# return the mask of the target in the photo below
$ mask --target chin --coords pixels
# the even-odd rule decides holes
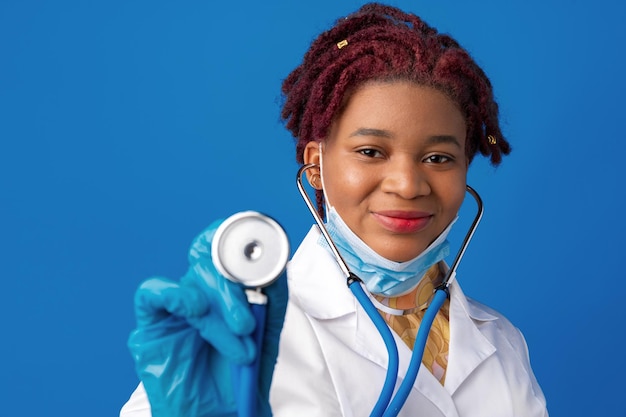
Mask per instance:
[[[412,260],[418,256],[427,248],[429,244],[418,243],[413,239],[403,239],[399,242],[394,239],[394,242],[387,242],[381,245],[374,246],[370,245],[371,248],[381,256],[393,262],[404,262]]]
[[[375,249],[376,252],[383,257],[391,261],[399,263],[409,261],[415,258],[421,254],[423,250],[418,252],[414,251],[406,252],[406,244],[404,247],[400,250],[390,250],[390,248],[385,248],[385,250],[380,251]]]

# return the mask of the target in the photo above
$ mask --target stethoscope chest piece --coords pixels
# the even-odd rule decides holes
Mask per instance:
[[[229,280],[239,283],[247,287],[263,287],[269,285],[281,275],[284,270],[290,255],[289,241],[284,230],[274,219],[255,211],[243,211],[230,216],[219,225],[212,240],[212,259],[218,271]]]

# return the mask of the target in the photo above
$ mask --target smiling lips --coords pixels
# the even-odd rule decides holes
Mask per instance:
[[[380,212],[373,212],[374,218],[380,223],[383,228],[395,233],[415,233],[425,228],[430,222],[433,217],[431,213],[421,212],[393,211],[382,211]]]

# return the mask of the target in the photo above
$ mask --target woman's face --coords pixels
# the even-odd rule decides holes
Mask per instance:
[[[317,142],[309,142],[304,153],[305,163],[319,163],[321,150],[322,168],[322,181],[329,204],[333,206],[352,231],[381,256],[394,261],[403,262],[418,256],[447,226],[456,216],[464,198],[468,163],[465,153],[466,127],[464,118],[454,102],[438,90],[408,81],[367,83],[353,93],[341,114],[332,125],[328,136],[319,147]]]

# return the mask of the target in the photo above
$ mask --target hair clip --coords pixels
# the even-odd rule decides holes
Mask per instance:
[[[347,45],[348,45],[348,41],[345,39],[341,41],[336,44],[338,49],[341,49]]]
[[[488,135],[487,138],[488,143],[491,145],[495,145],[497,142],[496,138],[492,135]]]

